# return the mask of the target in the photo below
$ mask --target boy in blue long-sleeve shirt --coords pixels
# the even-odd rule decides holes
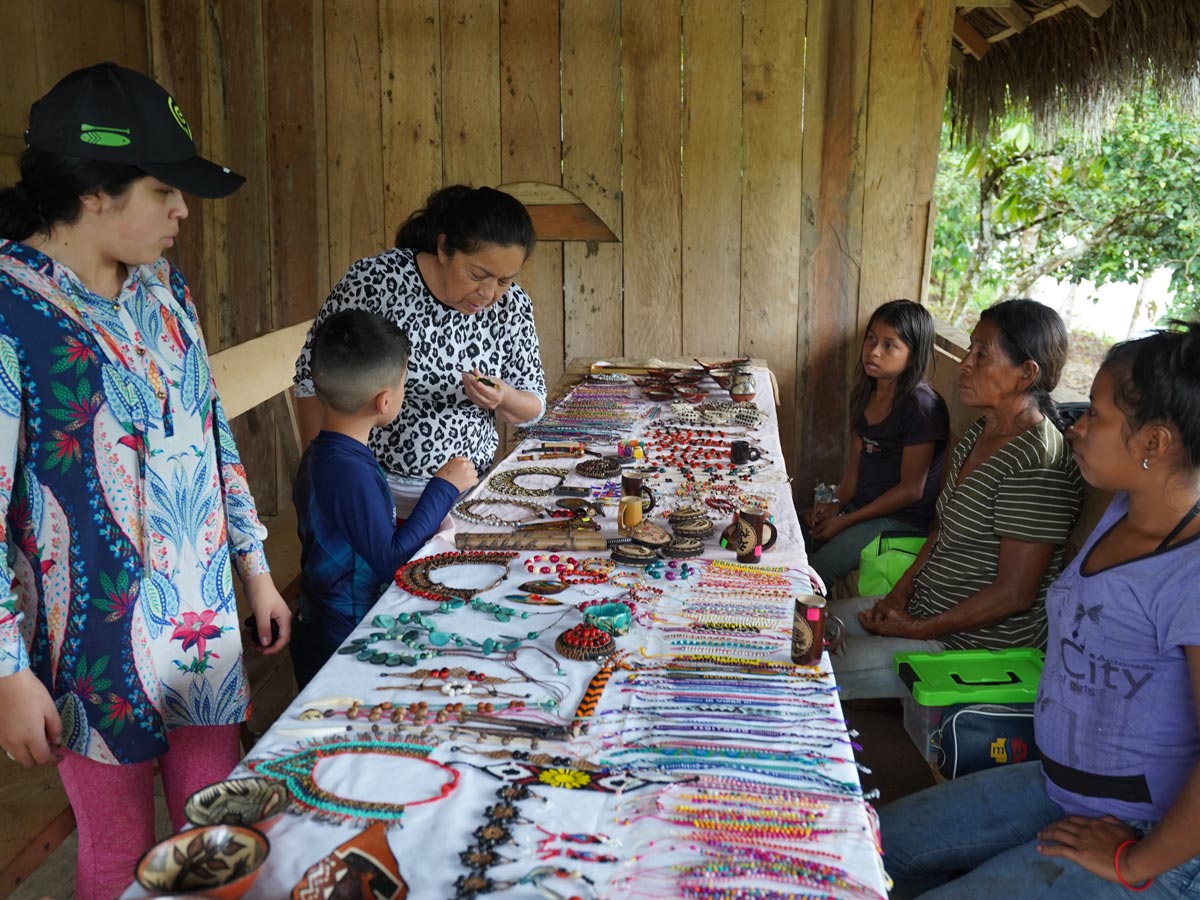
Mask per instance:
[[[461,492],[478,483],[474,465],[463,456],[451,459],[433,476],[409,518],[398,525],[394,504],[385,476],[367,442],[372,428],[391,423],[401,412],[410,346],[406,334],[389,319],[361,310],[345,310],[330,317],[319,328],[312,339],[311,362],[315,392],[324,412],[323,428],[303,454],[292,493],[302,548],[299,610],[294,624],[291,653],[296,680],[302,690],[377,601],[397,571],[434,534]]]

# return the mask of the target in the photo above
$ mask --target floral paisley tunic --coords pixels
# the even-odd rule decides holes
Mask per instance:
[[[164,260],[132,269],[115,301],[91,294],[70,270],[24,244],[0,240],[0,545],[5,549],[0,576],[11,588],[0,596],[0,677],[30,666],[51,692],[63,721],[63,747],[110,764],[146,761],[166,751],[166,732],[182,726],[232,724],[245,720],[249,700],[230,568],[235,565],[243,578],[267,571],[261,525],[227,421],[216,396],[197,316],[183,277]]]

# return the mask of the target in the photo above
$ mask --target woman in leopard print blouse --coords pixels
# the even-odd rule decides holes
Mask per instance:
[[[413,347],[402,413],[392,425],[374,430],[370,444],[390,480],[403,517],[432,474],[451,457],[467,456],[481,473],[489,467],[498,445],[495,418],[518,425],[535,423],[544,412],[546,389],[530,298],[514,281],[536,241],[528,212],[514,197],[493,189],[454,185],[435,192],[399,229],[395,248],[354,263],[333,290],[316,316],[314,328],[332,313],[348,308],[363,308],[390,318],[406,332]],[[309,345],[307,341],[297,362],[295,382],[302,435],[306,444],[320,430],[321,411],[314,394],[309,369]]]

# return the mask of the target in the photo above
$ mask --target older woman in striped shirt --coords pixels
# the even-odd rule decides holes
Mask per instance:
[[[1061,318],[1048,307],[1025,299],[1004,301],[984,311],[960,367],[959,394],[964,404],[983,412],[955,446],[936,509],[937,516],[928,541],[908,571],[885,597],[849,600],[836,611],[846,624],[845,653],[833,659],[842,699],[900,697],[908,693],[894,671],[893,656],[897,652],[1044,647],[1047,631],[1044,600],[1047,589],[1062,567],[1065,544],[1082,503],[1082,479],[1060,429],[1049,393],[1056,385],[1067,355],[1067,334]]]

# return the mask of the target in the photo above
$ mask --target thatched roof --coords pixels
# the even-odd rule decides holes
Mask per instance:
[[[1200,0],[959,0],[955,62],[950,79],[955,133],[961,136],[982,135],[1011,108],[1030,110],[1039,131],[1052,135],[1064,122],[1076,125],[1095,137],[1120,104],[1150,86],[1168,100],[1195,111],[1200,105]]]

